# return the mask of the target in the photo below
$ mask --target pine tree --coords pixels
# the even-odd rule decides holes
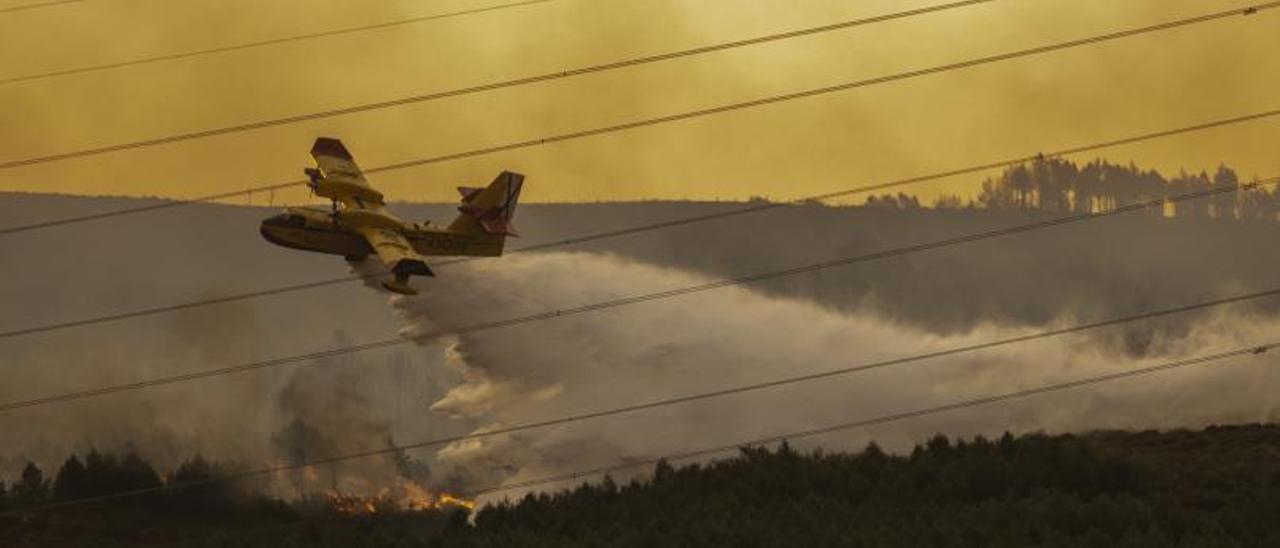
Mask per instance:
[[[85,457],[86,489],[88,494],[93,496],[106,495],[123,490],[119,480],[119,466],[115,456],[99,453],[96,449],[90,451]]]
[[[18,504],[25,505],[31,505],[38,504],[46,499],[48,495],[48,484],[40,468],[32,462],[28,462],[22,471],[19,482],[13,486],[13,497]]]
[[[655,466],[653,477],[654,483],[661,483],[669,480],[674,476],[675,471],[671,464],[665,459],[661,459]]]
[[[171,489],[169,495],[177,501],[190,507],[207,509],[233,504],[235,492],[227,482],[221,481],[222,471],[218,465],[197,454],[191,459],[180,464],[169,480],[168,485]]]
[[[159,487],[161,483],[159,476],[150,464],[134,453],[130,453],[120,462],[120,470],[121,482],[126,490],[134,490],[151,489]]]
[[[85,467],[80,461],[77,456],[73,454],[64,463],[57,473],[54,483],[54,494],[57,499],[65,500],[90,496],[88,476]]]

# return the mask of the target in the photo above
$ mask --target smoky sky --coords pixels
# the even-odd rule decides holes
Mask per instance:
[[[392,198],[451,201],[453,185],[482,183],[503,168],[529,174],[526,201],[580,201],[665,198],[742,199],[753,195],[788,198],[1273,108],[1280,62],[1272,56],[1274,10],[1088,48],[630,132],[382,174],[374,182]],[[319,134],[343,138],[366,167],[466,150],[855,80],[1226,9],[1232,3],[1195,1],[1003,0],[992,4],[631,69],[266,130],[1,172],[0,189],[88,194],[185,197],[296,179],[311,141]],[[548,72],[903,10],[927,2],[810,0],[798,2],[558,1],[359,34],[102,72],[0,86],[0,158],[14,159],[399,97]],[[0,17],[0,75],[9,77],[478,7],[478,1],[281,2],[102,0]],[[1210,169],[1225,160],[1246,175],[1272,175],[1278,126],[1272,121],[1106,151],[1106,157],[1172,171]],[[920,186],[923,197],[975,189],[976,178]],[[281,198],[306,199],[301,188]]]

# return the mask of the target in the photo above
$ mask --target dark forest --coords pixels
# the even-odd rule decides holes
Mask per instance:
[[[737,456],[704,464],[659,463],[645,479],[619,483],[608,477],[567,490],[527,496],[481,508],[471,521],[464,508],[349,514],[321,501],[282,501],[235,489],[234,483],[214,482],[199,487],[167,490],[162,487],[220,475],[219,465],[195,457],[170,473],[159,474],[137,456],[114,457],[91,452],[86,458],[72,457],[49,476],[31,465],[4,490],[0,543],[9,546],[103,546],[176,543],[197,546],[777,546],[955,547],[1000,546],[1165,546],[1280,546],[1280,458],[1280,426],[1243,424],[1192,431],[1095,432],[1076,435],[1034,434],[953,440],[939,434],[905,454],[888,454],[873,444],[856,453],[801,452],[786,444],[773,448],[742,448]],[[47,507],[57,501],[161,486],[149,494],[90,505]],[[27,513],[22,508],[46,506],[44,511]]]

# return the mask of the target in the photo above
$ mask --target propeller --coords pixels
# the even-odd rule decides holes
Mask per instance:
[[[308,186],[312,189],[313,195],[319,183],[323,178],[319,169],[313,168],[304,168],[304,173],[308,176],[309,180]]]
[[[309,181],[307,185],[309,188],[312,196],[316,196],[319,184],[324,178],[320,170],[315,168],[304,168],[304,172],[308,177]],[[331,202],[331,212],[330,217],[335,225],[339,224],[338,220],[339,214],[338,202],[336,198],[330,198]]]

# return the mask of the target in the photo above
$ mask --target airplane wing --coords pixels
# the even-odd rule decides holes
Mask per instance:
[[[340,140],[331,138],[322,137],[316,139],[311,150],[312,155],[325,177],[331,177],[338,176],[348,178],[359,182],[367,186],[367,182],[351,154]]]
[[[369,185],[352,156],[340,140],[322,137],[316,140],[310,152],[320,169],[307,171],[313,181],[311,185],[318,195],[337,200],[352,208],[375,208],[384,204],[383,195]]]
[[[371,227],[359,227],[355,228],[369,243],[383,263],[397,275],[407,275],[411,274],[429,276],[434,275],[426,263],[425,258],[414,251],[407,239],[397,231],[385,228]]]

